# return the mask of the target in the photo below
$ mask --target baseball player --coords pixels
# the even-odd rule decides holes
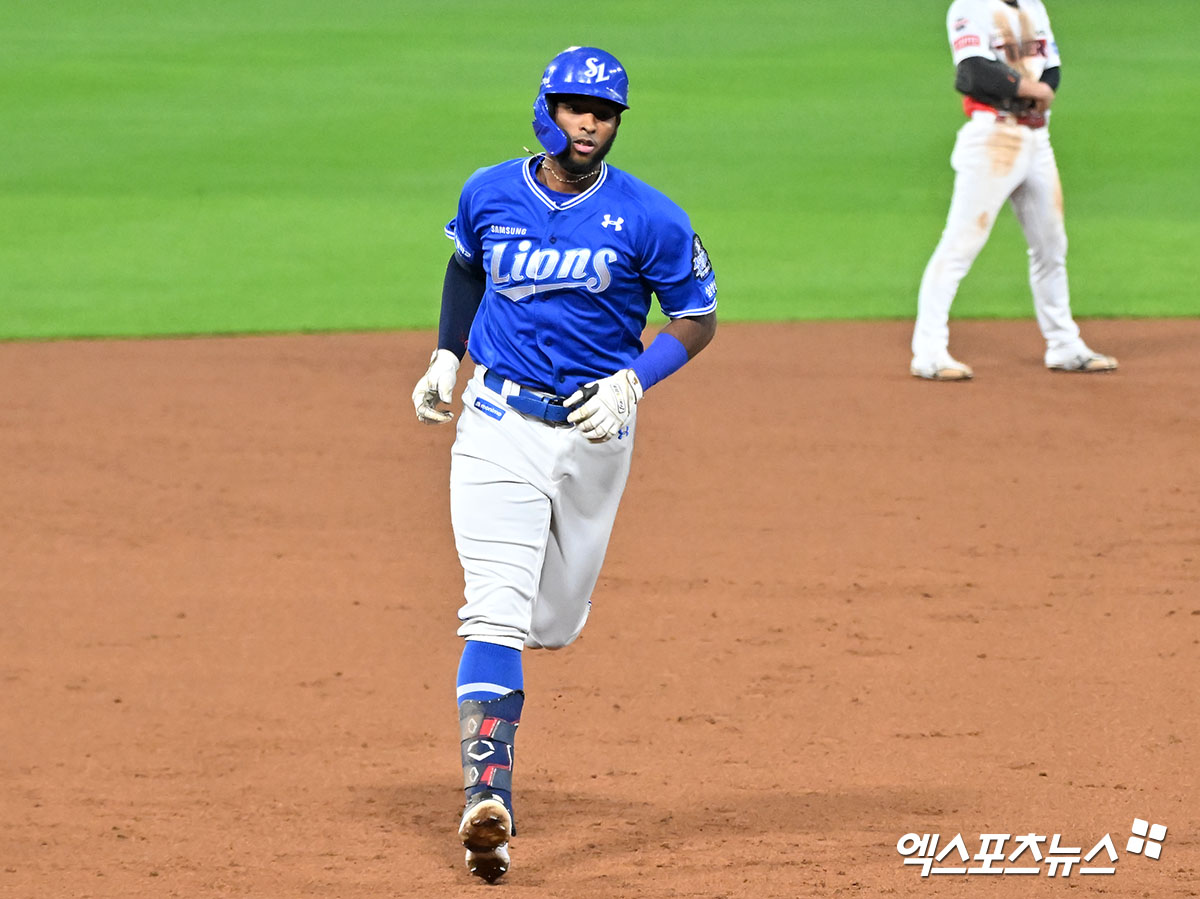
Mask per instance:
[[[492,883],[509,869],[509,837],[515,833],[512,796],[513,744],[524,701],[522,650],[566,647],[583,629],[631,462],[639,403],[646,392],[702,350],[715,335],[717,284],[707,252],[685,213],[666,196],[605,162],[628,104],[628,78],[615,56],[594,47],[571,47],[554,57],[545,70],[534,105],[533,130],[546,152],[477,170],[467,181],[446,233],[456,244],[444,280],[437,349],[412,395],[419,421],[445,423],[460,363],[468,347],[476,368],[467,384],[450,459],[451,524],[466,583],[458,633],[466,639],[456,679],[466,802],[458,830],[470,872]],[[646,349],[640,341],[653,295],[669,321]]]
[[[959,129],[950,162],[956,174],[946,227],[922,277],[912,344],[911,375],[932,380],[970,380],[972,369],[949,354],[948,314],[960,283],[985,244],[1003,203],[1010,201],[1029,247],[1029,277],[1037,320],[1046,344],[1044,363],[1051,370],[1077,372],[1115,371],[1117,360],[1089,349],[1071,315],[1065,257],[1067,248],[1060,180],[1048,132],[1049,111],[1060,82],[1060,56],[1042,0],[954,0],[948,9],[947,26],[956,72],[955,88],[962,93],[967,122]]]

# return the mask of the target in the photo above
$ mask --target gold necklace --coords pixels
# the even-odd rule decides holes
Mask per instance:
[[[541,167],[553,178],[563,184],[577,184],[593,177],[600,172],[598,168],[575,178],[566,178],[559,175],[547,164],[546,157],[543,155]]]

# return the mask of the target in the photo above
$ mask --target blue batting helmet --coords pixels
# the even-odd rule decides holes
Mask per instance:
[[[628,108],[628,77],[622,64],[612,55],[598,48],[573,46],[563,51],[553,58],[546,67],[534,106],[533,128],[539,141],[552,156],[564,152],[570,140],[555,121],[546,95],[555,94],[573,94],[599,98],[615,104],[623,110]]]

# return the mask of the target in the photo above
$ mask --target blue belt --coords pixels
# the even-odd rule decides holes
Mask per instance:
[[[521,386],[517,391],[504,397],[506,404],[519,412],[555,425],[568,425],[567,417],[572,410],[564,406],[562,397],[542,395]],[[504,379],[487,369],[483,377],[484,384],[491,390],[503,396]]]

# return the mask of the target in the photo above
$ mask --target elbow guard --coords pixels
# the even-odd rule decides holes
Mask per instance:
[[[956,70],[955,88],[958,92],[990,105],[998,105],[1001,101],[1013,99],[1018,91],[1019,74],[1004,63],[979,57],[970,57],[959,64]]]

